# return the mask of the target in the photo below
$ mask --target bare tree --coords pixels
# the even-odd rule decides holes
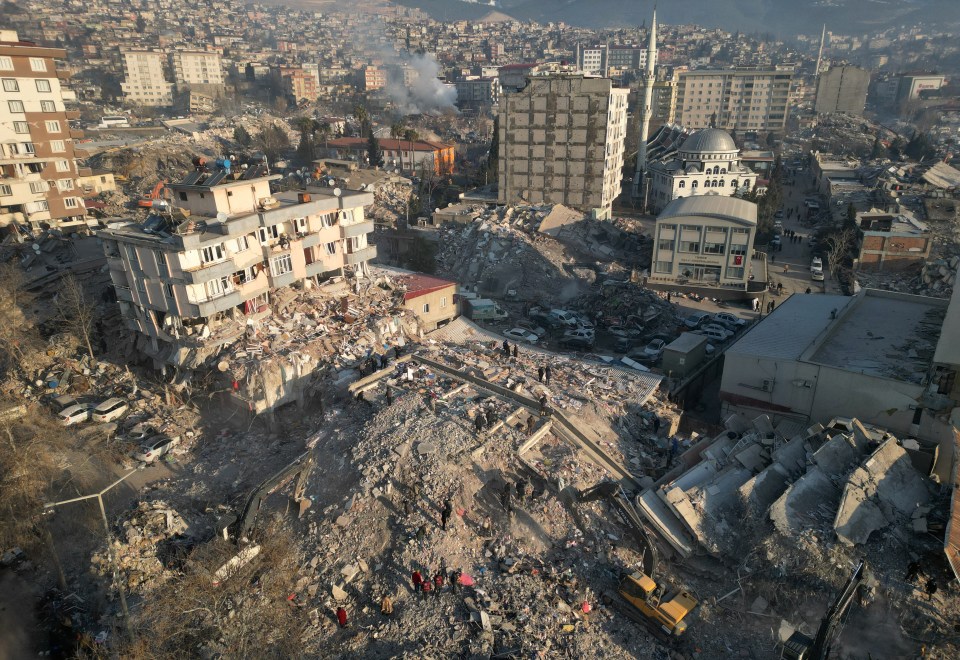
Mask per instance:
[[[121,655],[132,658],[217,656],[222,657],[298,657],[302,652],[301,641],[308,622],[302,611],[292,607],[286,598],[292,593],[300,559],[295,538],[282,523],[274,522],[264,528],[258,540],[259,554],[214,585],[214,575],[238,550],[234,544],[218,539],[200,546],[186,559],[182,572],[144,594],[143,603],[135,616],[133,639]]]
[[[85,344],[91,361],[95,361],[95,358],[90,339],[97,314],[97,308],[80,283],[72,273],[61,279],[61,287],[56,297],[56,304],[61,319],[72,334]]]
[[[2,371],[21,366],[26,355],[38,345],[38,338],[35,327],[23,312],[21,305],[23,301],[23,273],[15,264],[0,264],[0,317],[3,321],[0,325],[0,358]]]
[[[827,255],[828,267],[833,278],[836,279],[839,271],[848,253],[855,244],[856,236],[856,230],[850,227],[846,227],[835,231],[826,238],[825,243],[827,250]]]

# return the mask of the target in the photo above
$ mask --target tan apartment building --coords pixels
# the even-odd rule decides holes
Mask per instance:
[[[275,68],[273,72],[282,82],[285,93],[297,103],[304,101],[316,102],[318,94],[318,86],[317,81],[313,73],[298,66],[280,66]]]
[[[773,68],[748,67],[717,70],[696,70],[681,72],[678,77],[675,114],[676,121],[688,129],[701,129],[713,126],[725,130],[775,132],[783,131],[789,111],[794,70],[793,66],[778,66]]]
[[[261,168],[251,168],[241,174],[215,167],[191,172],[183,181],[171,185],[173,211],[170,217],[153,216],[144,223],[127,222],[100,232],[110,272],[125,324],[141,336],[140,348],[160,363],[184,365],[190,352],[234,338],[245,331],[247,320],[269,316],[273,298],[278,289],[309,280],[318,283],[348,271],[365,276],[368,264],[376,255],[376,248],[367,242],[374,225],[364,217],[364,207],[373,204],[373,193],[319,189],[271,194],[269,183],[280,175],[266,176]]]
[[[65,101],[75,99],[73,92],[62,88],[57,71],[56,60],[66,58],[66,50],[40,47],[31,42],[21,41],[15,31],[0,29],[0,169],[0,226],[18,223],[38,228],[42,222],[57,226],[83,222],[85,214],[82,192],[77,182],[78,168],[73,140],[82,137],[82,132],[70,128],[70,120],[79,118],[79,111],[66,109]]]
[[[175,82],[179,85],[206,85],[223,87],[224,81],[220,54],[216,52],[184,50],[172,52],[171,59]]]
[[[173,105],[173,84],[167,81],[164,68],[165,62],[164,52],[152,50],[127,50],[122,52],[125,78],[121,85],[125,103],[155,107],[169,107]]]
[[[532,77],[525,88],[501,97],[499,117],[499,204],[561,204],[593,214],[595,218],[610,219],[613,200],[620,195],[629,89],[615,88],[610,79],[585,77],[581,74],[557,74]]]
[[[396,277],[407,287],[403,297],[404,308],[410,311],[418,317],[424,330],[429,332],[445,325],[459,315],[458,286],[456,282],[422,274],[409,274]]]
[[[377,66],[366,66],[364,70],[364,89],[367,91],[379,90],[385,87],[387,83],[387,73],[384,68]]]

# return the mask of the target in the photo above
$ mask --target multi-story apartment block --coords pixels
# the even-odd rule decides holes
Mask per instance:
[[[680,73],[677,90],[675,117],[677,122],[690,129],[698,129],[710,127],[741,131],[783,131],[788,116],[794,72],[793,66],[779,66],[772,68],[745,68],[714,70],[693,70]]]
[[[205,51],[173,51],[171,58],[175,81],[179,85],[206,85],[223,87],[224,82],[220,53]]]
[[[261,168],[252,168],[239,175],[221,161],[211,169],[199,168],[179,183],[171,185],[173,211],[168,220],[155,215],[145,223],[129,223],[100,232],[125,325],[145,338],[141,344],[146,352],[160,362],[179,364],[184,353],[203,346],[208,339],[215,342],[243,333],[247,319],[269,315],[271,300],[277,290],[308,279],[318,283],[349,270],[358,275],[366,274],[368,262],[376,256],[376,248],[367,242],[374,224],[364,218],[364,207],[373,203],[373,194],[325,189],[271,195],[270,182],[280,176],[266,176]]]
[[[862,116],[864,109],[870,81],[870,72],[859,67],[851,66],[838,66],[821,73],[817,86],[815,110],[818,114],[831,113],[844,113],[856,116]]]
[[[610,75],[614,72],[639,71],[646,67],[647,52],[644,46],[624,45],[603,45],[579,47],[578,67],[586,74],[605,76]]]
[[[629,89],[616,89],[610,79],[585,77],[581,74],[558,74],[531,78],[525,89],[501,97],[499,117],[499,200],[500,204],[531,203],[559,203],[591,213],[598,218],[610,218],[613,200],[620,194]]]
[[[64,101],[75,98],[69,90],[62,89],[57,73],[56,60],[66,58],[66,50],[40,47],[31,42],[21,41],[15,31],[0,30],[0,183],[0,225],[25,222],[36,228],[41,223],[59,225],[82,222],[86,213],[82,193],[77,181],[78,169],[73,141],[83,134],[70,128],[69,120],[79,118],[79,111],[67,111]]]
[[[364,89],[367,91],[372,91],[384,88],[387,83],[387,71],[381,67],[371,65],[364,68]]]
[[[137,50],[122,51],[124,66],[125,78],[121,85],[125,102],[144,106],[163,107],[173,106],[173,84],[166,80],[164,69],[165,55],[159,51]]]
[[[293,98],[295,102],[307,101],[312,102],[316,101],[318,94],[318,85],[315,77],[311,72],[297,66],[278,66],[273,73],[278,76],[284,87],[285,93]]]
[[[499,79],[495,77],[484,77],[472,76],[455,82],[455,86],[457,94],[457,105],[460,109],[473,108],[498,105],[500,98],[501,89]]]

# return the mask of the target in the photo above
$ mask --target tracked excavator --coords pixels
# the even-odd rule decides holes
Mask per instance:
[[[577,493],[577,501],[582,503],[600,500],[605,500],[618,513],[636,541],[641,558],[642,570],[622,574],[616,594],[609,591],[604,594],[609,602],[620,612],[649,629],[660,641],[670,643],[682,635],[687,628],[688,618],[698,605],[698,601],[686,590],[667,591],[654,580],[659,559],[657,550],[635,508],[618,482],[606,481]]]

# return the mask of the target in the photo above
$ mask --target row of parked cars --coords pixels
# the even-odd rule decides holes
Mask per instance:
[[[747,321],[727,312],[712,313],[708,312],[695,312],[684,319],[683,324],[689,331],[706,336],[714,343],[723,343],[731,338],[746,325]]]
[[[592,321],[582,315],[562,309],[545,310],[540,308],[534,308],[530,313],[528,319],[518,321],[514,327],[501,333],[507,338],[534,345],[548,336],[555,336],[561,345],[568,348],[587,350],[594,346],[596,329]]]
[[[97,404],[93,402],[81,402],[69,396],[54,398],[54,404],[63,409],[57,414],[58,421],[64,426],[72,426],[91,421],[101,424],[109,424],[123,418],[129,411],[129,405],[126,400],[114,397]],[[123,437],[139,446],[132,452],[133,459],[146,463],[150,463],[169,451],[179,443],[180,437],[170,437],[161,433],[150,424],[142,423],[133,426]]]

